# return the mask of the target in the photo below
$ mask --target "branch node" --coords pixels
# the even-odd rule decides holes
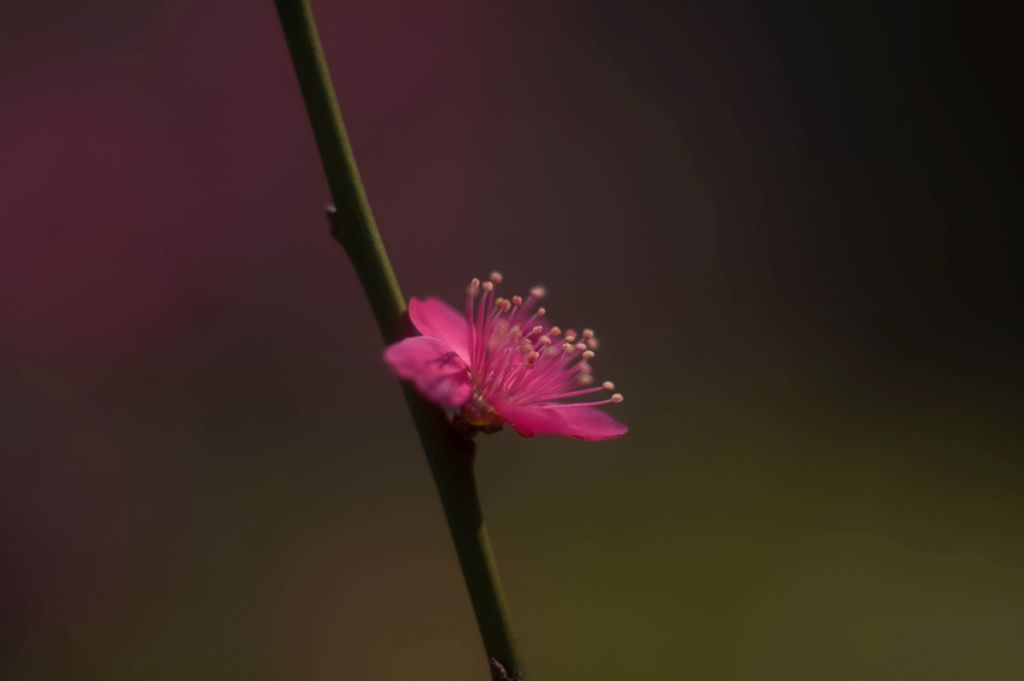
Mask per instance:
[[[325,207],[325,211],[332,237],[340,243],[342,239],[342,227],[339,218],[337,209],[334,204],[327,204]]]

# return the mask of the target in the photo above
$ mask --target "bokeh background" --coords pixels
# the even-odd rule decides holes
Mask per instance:
[[[377,219],[407,294],[458,298],[468,278],[499,268],[511,289],[548,284],[552,319],[602,335],[599,377],[614,379],[628,398],[615,411],[633,430],[621,441],[597,444],[496,435],[481,442],[479,468],[484,504],[531,679],[943,680],[1024,678],[1024,390],[1024,254],[1021,209],[1020,11],[959,3],[676,3],[316,1],[323,39]],[[482,679],[481,648],[429,474],[354,274],[324,224],[327,190],[271,2],[121,1],[0,4],[0,677],[7,679]]]

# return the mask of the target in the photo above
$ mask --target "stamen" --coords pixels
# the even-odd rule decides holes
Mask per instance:
[[[480,284],[484,292],[477,307],[475,332],[476,342],[471,355],[471,366],[478,369],[485,366],[488,352],[489,328],[492,301],[490,295],[494,287],[493,283],[488,281]]]
[[[611,403],[617,404],[623,402],[623,395],[616,393],[608,399],[591,402],[555,403],[546,403],[544,408],[567,408],[588,407],[599,406]]]
[[[610,381],[596,382],[590,362],[595,358],[598,343],[594,330],[587,328],[580,332],[544,324],[545,309],[537,302],[548,294],[543,285],[531,288],[528,296],[498,297],[495,288],[504,281],[501,273],[494,270],[484,282],[475,277],[468,283],[466,306],[474,394],[485,400],[499,391],[520,404],[541,404],[547,407],[569,408],[619,403],[624,399],[619,392],[601,401],[577,403],[564,400],[605,391],[614,391],[615,385]]]
[[[598,387],[593,387],[576,390],[560,394],[557,399],[561,400],[599,392],[603,390],[603,387],[597,386]]]

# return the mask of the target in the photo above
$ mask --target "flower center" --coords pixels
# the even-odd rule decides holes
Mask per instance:
[[[473,396],[463,407],[461,413],[462,420],[469,425],[488,433],[495,432],[501,430],[504,420],[480,394],[474,392]]]

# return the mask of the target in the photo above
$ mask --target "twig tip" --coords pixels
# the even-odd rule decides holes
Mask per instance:
[[[514,672],[511,676],[504,666],[496,659],[492,657],[490,661],[492,677],[493,681],[523,681],[523,677],[521,672]]]

